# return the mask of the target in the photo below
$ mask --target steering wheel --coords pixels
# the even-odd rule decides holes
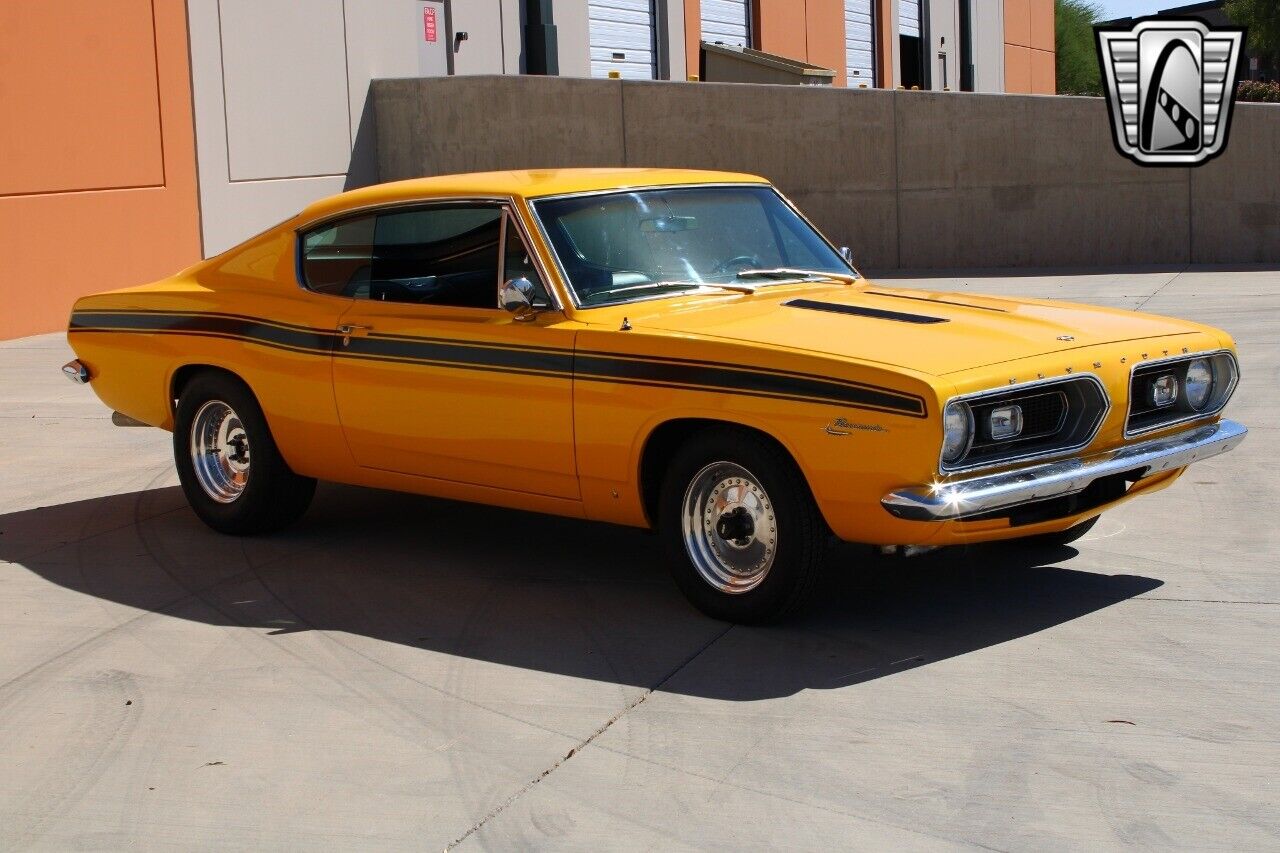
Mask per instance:
[[[737,267],[737,271],[762,267],[762,263],[758,257],[750,255],[740,255],[735,257],[728,259],[716,265],[711,274],[716,275],[725,274]]]

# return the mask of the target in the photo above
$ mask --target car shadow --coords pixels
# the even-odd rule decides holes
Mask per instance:
[[[826,579],[812,608],[780,626],[732,628],[703,616],[688,605],[665,574],[656,537],[633,529],[324,483],[304,521],[277,535],[244,539],[217,535],[194,518],[178,488],[153,489],[0,515],[0,558],[51,582],[84,595],[176,618],[273,634],[320,631],[399,644],[398,667],[417,649],[549,673],[726,700],[756,700],[854,685],[1040,632],[1157,588],[1162,581],[1141,576],[1078,571],[1054,565],[1076,555],[1074,549],[982,546],[907,560],[884,558],[866,548],[841,544],[832,552]]]

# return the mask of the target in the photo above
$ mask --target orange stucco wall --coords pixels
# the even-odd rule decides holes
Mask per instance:
[[[846,86],[846,67],[844,49],[844,23],[843,0],[757,0],[753,8],[756,38],[756,47],[764,51],[804,61],[837,71],[832,85]]]
[[[1056,94],[1056,69],[1054,6],[1053,0],[1005,0],[1004,11],[1005,33],[1005,91],[1012,93]]]
[[[684,9],[686,67],[688,75],[700,75],[701,7],[700,0],[685,0]]]
[[[64,328],[73,299],[88,292],[154,280],[200,259],[200,246],[186,19],[183,0],[122,0],[93,4],[61,0],[0,3],[0,28],[5,44],[0,63],[0,254],[7,262],[0,283],[0,339]]]
[[[876,32],[876,67],[877,85],[884,88],[893,88],[895,79],[893,66],[896,40],[893,31],[887,22],[892,21],[893,9],[892,5],[897,0],[877,0],[874,11]]]
[[[833,85],[842,86],[846,84],[846,67],[844,49],[844,25],[843,0],[756,0],[752,7],[754,40],[757,49],[808,62],[837,71]],[[686,56],[690,75],[697,73],[701,35],[700,0],[685,0],[684,8],[686,41]]]

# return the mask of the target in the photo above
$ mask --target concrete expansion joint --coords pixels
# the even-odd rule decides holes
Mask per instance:
[[[471,826],[462,834],[445,846],[444,851],[452,850],[513,804],[536,785],[588,746],[628,713],[641,704],[731,631],[734,625],[729,624],[674,668],[656,684],[628,703],[614,715],[573,747],[562,757],[558,759]]]
[[[1174,273],[1163,283],[1137,305],[1134,310],[1141,310],[1153,299],[1157,296],[1175,280],[1190,268],[1190,264],[1183,266],[1180,270]]]

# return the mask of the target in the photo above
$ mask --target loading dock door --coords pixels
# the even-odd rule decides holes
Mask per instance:
[[[652,79],[656,78],[654,41],[655,31],[652,0],[589,0],[589,37],[592,77],[607,77],[610,71],[618,71],[621,77],[631,79]]]
[[[720,42],[726,45],[750,47],[748,19],[748,0],[702,0],[700,8],[701,40],[710,43]]]
[[[844,0],[845,42],[847,85],[855,88],[862,84],[875,87],[874,64],[874,53],[873,0]]]
[[[921,5],[919,0],[899,0],[899,36],[920,37],[920,32]]]

